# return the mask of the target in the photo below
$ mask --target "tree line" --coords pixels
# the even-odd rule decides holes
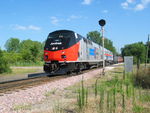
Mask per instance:
[[[0,73],[7,72],[11,71],[10,70],[9,65],[14,65],[22,63],[35,63],[42,62],[43,60],[43,54],[44,42],[33,41],[31,40],[30,39],[21,41],[19,38],[11,38],[7,40],[5,44],[5,49],[7,50],[0,50]],[[102,45],[102,39],[101,34],[97,31],[92,31],[87,34],[87,37],[90,37],[91,40],[98,44]],[[106,38],[105,39],[105,47],[110,50],[114,52],[112,53],[116,53],[116,50],[114,46],[112,41]]]
[[[148,42],[144,44],[143,42],[138,42],[126,45],[122,48],[121,49],[121,54],[120,54],[122,57],[127,56],[133,56],[134,60],[133,58],[135,64],[137,64],[137,67],[140,68],[140,64],[143,63],[148,62],[149,64],[150,60],[150,43],[148,38]],[[96,43],[97,43],[101,45],[102,45],[102,38],[101,34],[97,31],[91,31],[93,32],[89,32],[87,35],[87,37]],[[105,44],[104,42],[105,49],[106,48],[111,51],[115,54],[119,55],[118,54],[116,51],[116,49],[113,45],[113,42],[107,38],[105,36],[104,40]]]
[[[123,57],[126,56],[133,56],[134,63],[138,64],[137,65],[138,70],[140,68],[140,64],[143,63],[149,62],[148,63],[150,62],[150,42],[148,42],[145,44],[142,42],[138,42],[136,43],[126,45],[122,48],[121,49],[121,53]]]
[[[14,65],[24,63],[32,63],[30,64],[36,63],[43,62],[43,54],[44,42],[33,41],[31,40],[30,39],[21,41],[19,38],[10,38],[10,39],[6,41],[5,46],[6,50],[1,50],[0,48],[0,73],[6,72],[10,72],[12,70],[8,67],[11,65]],[[150,61],[150,42],[148,42],[145,44],[142,42],[139,42],[135,43],[126,45],[122,48],[121,49],[121,54],[123,57],[126,56],[134,56],[134,63],[137,63],[138,69],[140,63],[144,63],[146,60],[146,58],[149,63]],[[101,45],[102,45],[102,37],[100,32],[96,31],[92,31],[87,34],[87,38]],[[104,46],[115,54],[117,54],[116,49],[113,45],[113,42],[107,38],[105,37],[104,41],[105,41]]]
[[[100,32],[96,31],[92,31],[87,34],[87,38],[88,38],[94,42],[102,46],[102,36]],[[115,54],[117,54],[116,48],[114,47],[113,42],[109,39],[105,37],[104,40],[104,47],[109,50],[113,52]]]
[[[37,41],[33,41],[29,39],[27,40],[20,41],[19,38],[10,38],[5,44],[5,46],[6,50],[1,50],[0,48],[0,73],[6,72],[10,72],[11,71],[9,67],[11,65],[23,64],[28,63],[32,64],[33,63],[39,63],[43,61],[43,54],[44,42],[42,43]]]
[[[5,45],[6,51],[4,51],[4,53],[6,57],[6,58],[10,59],[11,57],[10,63],[12,64],[16,62],[29,62],[33,63],[31,62],[35,63],[39,61],[42,61],[43,55],[43,49],[44,43],[38,42],[39,41],[35,41],[29,40],[31,39],[21,41],[17,38],[11,38],[8,40],[7,41]]]

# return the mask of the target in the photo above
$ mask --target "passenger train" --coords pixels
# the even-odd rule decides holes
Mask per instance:
[[[49,33],[48,37],[45,44],[44,51],[44,60],[45,62],[44,67],[44,71],[48,73],[64,73],[79,72],[84,69],[87,69],[93,66],[97,66],[95,67],[101,66],[103,61],[102,46],[99,45],[86,38],[85,38],[79,34],[73,31],[67,30],[59,30]],[[105,48],[104,49],[104,59],[106,63],[112,63],[113,61],[113,53]]]

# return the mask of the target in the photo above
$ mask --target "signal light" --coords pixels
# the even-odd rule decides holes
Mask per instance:
[[[48,55],[48,52],[45,52],[45,55]]]
[[[64,52],[66,51],[62,51],[62,54],[66,53]]]
[[[48,59],[48,55],[45,55],[45,59]]]
[[[61,55],[61,58],[65,59],[66,57],[66,55]]]

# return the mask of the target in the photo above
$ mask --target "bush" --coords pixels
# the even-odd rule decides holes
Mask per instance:
[[[20,53],[10,52],[3,52],[3,56],[5,60],[10,64],[8,65],[12,65],[18,62],[21,62],[22,61],[22,57]]]
[[[150,67],[148,68],[139,70],[136,74],[135,77],[135,81],[136,85],[140,86],[144,88],[150,88]]]
[[[4,57],[3,52],[0,48],[0,73],[11,72],[11,70],[8,64],[8,62]]]

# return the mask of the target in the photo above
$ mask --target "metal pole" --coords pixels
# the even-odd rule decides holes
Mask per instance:
[[[148,54],[149,48],[149,37],[150,35],[148,35],[147,48],[146,52],[146,56],[145,67],[147,67]]]
[[[105,57],[104,53],[105,55],[104,46],[104,27],[103,26],[101,27],[102,33],[102,48],[103,60],[103,70],[102,74],[105,75],[105,58],[103,57]]]
[[[101,26],[102,36],[102,52],[103,56],[102,54],[103,58],[103,70],[102,74],[105,75],[105,64],[104,53],[105,55],[104,48],[104,26],[106,23],[107,22],[103,19],[99,20],[99,25]]]

